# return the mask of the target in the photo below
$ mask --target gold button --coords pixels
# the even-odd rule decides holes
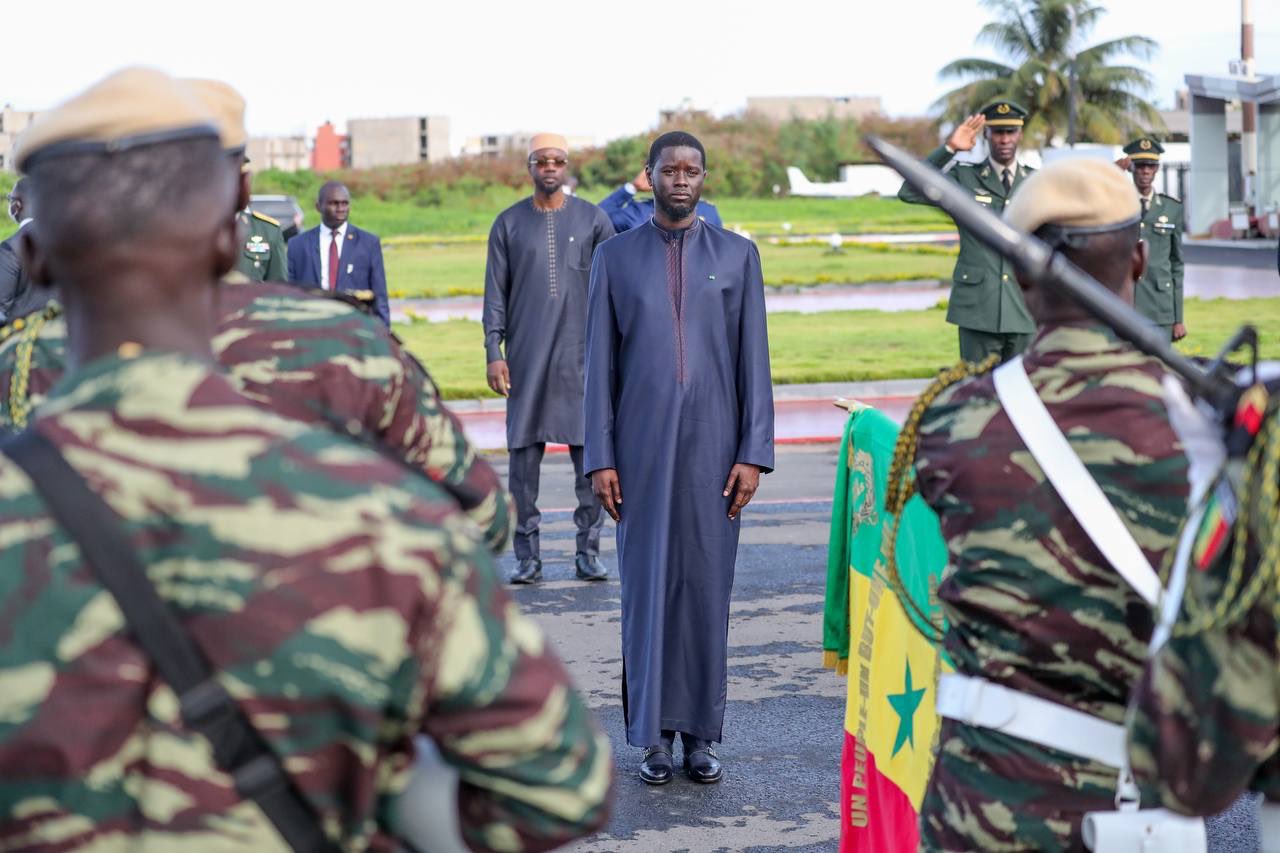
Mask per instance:
[[[1008,276],[1009,275],[1005,274],[1001,276],[1003,281],[1007,281],[1008,280]]]
[[[119,345],[118,350],[118,356],[123,359],[132,359],[137,357],[142,353],[143,347],[137,342],[128,341]]]
[[[25,325],[25,322],[23,318],[19,318],[13,321],[12,327],[14,330],[19,331],[23,329]]]

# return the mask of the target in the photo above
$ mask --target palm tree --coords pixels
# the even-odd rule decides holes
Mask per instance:
[[[939,77],[969,80],[940,98],[933,106],[946,122],[957,122],[996,98],[1012,99],[1027,108],[1031,114],[1024,132],[1032,145],[1049,145],[1066,135],[1069,121],[1070,85],[1073,58],[1075,69],[1076,141],[1119,143],[1140,132],[1164,129],[1159,113],[1143,96],[1152,91],[1152,76],[1141,68],[1111,63],[1122,57],[1150,58],[1159,48],[1150,37],[1131,35],[1076,50],[1077,41],[1084,39],[1107,10],[1086,0],[982,0],[983,5],[995,12],[997,19],[981,28],[976,43],[990,45],[1010,59],[1005,63],[979,58],[959,59],[942,68]]]

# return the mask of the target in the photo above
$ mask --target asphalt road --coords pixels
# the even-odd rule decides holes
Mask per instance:
[[[672,783],[655,789],[642,784],[636,774],[642,751],[625,745],[621,705],[620,600],[616,575],[606,583],[586,584],[573,579],[572,469],[567,454],[548,455],[542,475],[544,581],[538,586],[513,589],[517,601],[541,623],[613,741],[618,775],[613,818],[606,831],[572,848],[578,851],[831,851],[838,839],[839,752],[842,741],[845,682],[821,667],[821,625],[830,501],[837,447],[831,444],[781,448],[776,472],[764,478],[755,503],[744,512],[730,623],[729,680],[724,742],[718,750],[726,771],[719,785],[696,785],[679,774]],[[616,569],[612,521],[608,521],[601,552],[613,575]],[[509,553],[503,560],[504,572],[515,566]],[[505,456],[493,459],[505,470]]]

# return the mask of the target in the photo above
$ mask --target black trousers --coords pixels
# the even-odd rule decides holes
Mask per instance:
[[[541,515],[536,505],[540,487],[540,469],[545,451],[545,444],[540,443],[509,450],[509,488],[516,506],[517,522],[513,539],[514,550],[517,559],[540,558],[539,530]],[[569,450],[574,470],[575,493],[578,504],[573,516],[577,530],[576,549],[578,554],[598,555],[600,538],[604,520],[603,509],[593,492],[590,479],[583,474],[583,446],[570,446]]]

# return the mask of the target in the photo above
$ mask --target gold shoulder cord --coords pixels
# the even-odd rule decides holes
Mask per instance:
[[[19,318],[12,325],[13,331],[21,336],[16,346],[14,369],[10,387],[9,402],[10,416],[15,428],[20,430],[26,428],[30,405],[28,394],[30,374],[33,359],[34,347],[45,324],[60,313],[55,304],[50,306],[35,316],[27,319]]]
[[[967,378],[981,375],[993,369],[999,362],[998,355],[993,354],[980,363],[962,362],[942,372],[924,391],[915,402],[898,436],[890,468],[884,509],[894,517],[886,561],[889,585],[909,617],[908,621],[931,644],[940,644],[944,633],[943,626],[934,622],[906,590],[896,560],[896,541],[905,507],[915,492],[916,486],[913,468],[918,442],[918,431],[923,414],[939,395],[949,387]]]

